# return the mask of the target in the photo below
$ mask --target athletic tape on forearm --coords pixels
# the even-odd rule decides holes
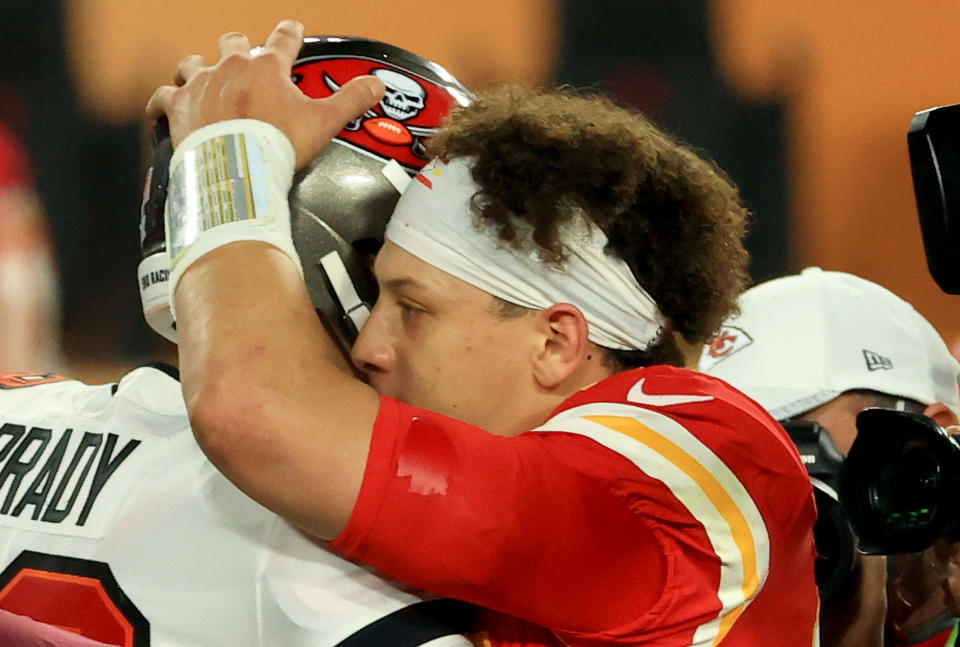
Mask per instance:
[[[243,119],[215,123],[196,130],[185,138],[174,152],[171,162],[165,217],[166,247],[170,260],[170,303],[173,311],[173,297],[180,279],[192,263],[209,252],[224,245],[241,241],[258,241],[274,245],[289,256],[302,276],[303,271],[292,241],[288,197],[295,166],[295,152],[289,140],[280,130],[265,122]]]

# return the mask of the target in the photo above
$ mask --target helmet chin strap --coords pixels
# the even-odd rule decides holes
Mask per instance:
[[[351,323],[358,335],[370,314],[370,305],[362,300],[341,256],[338,252],[334,250],[321,257],[319,262],[331,286],[333,293],[344,313],[343,318]],[[398,195],[402,193],[412,180],[396,160],[391,160],[381,168],[381,174],[396,188]]]
[[[344,312],[344,318],[350,321],[357,333],[361,330],[370,314],[370,308],[368,304],[362,301],[342,259],[337,251],[332,251],[320,258],[319,262],[326,275],[335,296]]]

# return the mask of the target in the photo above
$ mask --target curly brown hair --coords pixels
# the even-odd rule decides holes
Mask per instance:
[[[722,171],[658,129],[640,113],[619,107],[605,97],[580,95],[570,89],[542,90],[509,87],[480,93],[472,104],[458,110],[430,144],[431,153],[447,159],[460,156],[474,156],[473,177],[482,189],[473,202],[481,223],[490,223],[503,241],[518,247],[531,238],[517,233],[532,226],[532,238],[545,263],[563,263],[563,249],[558,236],[563,224],[585,212],[609,238],[607,252],[623,259],[669,321],[668,331],[676,331],[689,343],[702,344],[736,308],[736,298],[748,284],[748,255],[742,244],[748,215],[736,188]],[[607,356],[620,368],[660,363],[683,364],[683,357],[671,334],[663,334],[661,342],[646,351],[610,351]],[[518,220],[528,223],[518,229]]]

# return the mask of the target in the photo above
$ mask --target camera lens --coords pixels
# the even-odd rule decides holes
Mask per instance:
[[[941,537],[952,537],[960,527],[960,446],[934,420],[917,413],[880,409],[866,409],[857,415],[858,434],[841,469],[839,499],[859,540],[859,551],[865,554],[891,554],[923,551]]]
[[[939,462],[936,455],[927,443],[915,441],[904,444],[897,456],[881,465],[869,485],[868,494],[872,508],[879,514],[878,519],[886,526],[888,531],[898,533],[922,528],[936,516],[940,489],[943,485]]]

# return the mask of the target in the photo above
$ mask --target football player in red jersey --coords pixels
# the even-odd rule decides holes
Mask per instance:
[[[172,303],[177,320],[184,391],[197,440],[219,468],[251,496],[347,555],[428,591],[461,598],[542,626],[567,645],[645,645],[808,646],[817,642],[812,487],[786,432],[761,408],[725,383],[682,368],[685,348],[703,343],[733,307],[745,281],[746,255],[741,243],[746,212],[724,175],[638,116],[603,100],[563,93],[510,90],[487,93],[456,113],[432,146],[437,156],[404,191],[375,264],[380,295],[346,365],[329,335],[317,323],[290,238],[285,196],[295,169],[343,127],[381,101],[385,83],[374,77],[354,79],[328,99],[306,100],[289,81],[289,71],[303,36],[301,24],[283,20],[255,57],[242,33],[221,36],[219,63],[209,68],[194,56],[180,63],[181,86],[159,87],[148,105],[149,116],[168,115],[175,147],[166,220]]]

